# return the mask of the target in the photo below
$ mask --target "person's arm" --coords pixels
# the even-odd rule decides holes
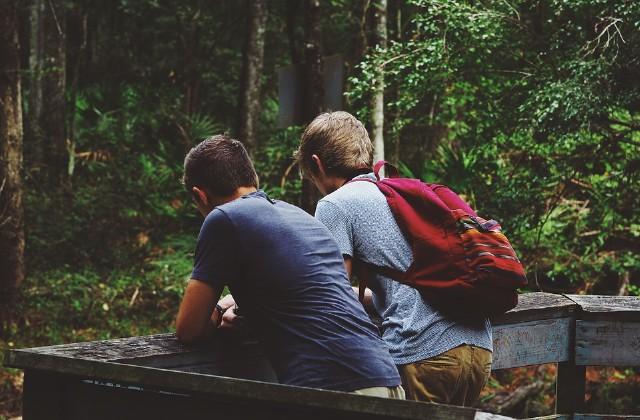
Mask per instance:
[[[239,278],[239,267],[236,238],[234,229],[227,216],[221,211],[214,209],[205,219],[199,234],[194,259],[194,267],[178,312],[176,323],[176,333],[180,341],[186,343],[192,343],[203,340],[211,336],[220,321],[220,311],[216,309],[216,304],[219,300],[227,280]]]
[[[179,310],[176,322],[176,334],[180,342],[189,344],[205,340],[210,337],[215,329],[217,321],[218,311],[214,310],[222,291],[221,289],[217,289],[208,284],[192,278],[188,283]]]
[[[364,298],[362,302],[363,306],[368,307],[373,306],[373,301],[372,292],[369,288],[365,288]],[[352,276],[352,258],[348,255],[343,255],[345,267],[349,280]],[[355,294],[359,297],[359,287],[353,286],[352,288]]]

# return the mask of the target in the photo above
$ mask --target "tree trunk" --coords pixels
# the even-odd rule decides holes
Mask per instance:
[[[200,73],[198,70],[197,61],[200,50],[201,25],[200,18],[202,15],[202,1],[200,1],[194,14],[191,18],[190,30],[186,34],[184,40],[184,49],[185,53],[184,62],[184,73],[186,86],[185,93],[184,112],[188,117],[197,112],[197,106],[199,99],[199,94],[201,82]]]
[[[42,103],[41,126],[45,143],[45,158],[49,166],[47,172],[54,185],[62,185],[65,181],[68,168],[67,136],[66,129],[66,102],[65,98],[66,82],[66,56],[65,13],[63,0],[45,0],[45,12],[42,19],[43,27]]]
[[[239,128],[238,132],[240,139],[246,146],[249,152],[253,157],[257,148],[256,128],[261,108],[260,98],[262,70],[263,66],[266,22],[268,12],[266,0],[250,0],[249,5],[249,21],[245,48],[243,78],[243,91],[241,99],[241,107]]]
[[[69,100],[70,108],[67,114],[68,162],[67,175],[70,183],[75,167],[75,151],[76,139],[75,135],[76,109],[76,103],[80,73],[81,64],[85,56],[87,41],[88,15],[87,11],[83,8],[78,8],[71,17],[69,28],[69,41],[70,51],[69,58],[71,74],[70,73]]]
[[[26,136],[28,140],[27,157],[30,166],[38,168],[43,162],[44,135],[42,127],[43,91],[42,79],[43,75],[44,56],[43,51],[44,42],[43,19],[45,12],[45,0],[33,0],[31,5],[30,18],[30,40],[29,63],[28,96],[27,100],[28,104],[28,112],[26,116]]]
[[[0,73],[0,111],[3,116],[0,120],[0,250],[0,321],[0,337],[8,320],[9,307],[24,276],[24,240],[21,174],[22,166],[22,121],[18,20],[16,11],[17,0],[0,0]]]
[[[317,115],[323,111],[323,99],[324,95],[323,82],[323,67],[321,51],[321,42],[322,36],[321,27],[320,0],[308,0],[306,4],[306,19],[305,66],[304,84],[305,88],[305,108],[304,112],[306,124],[312,121]],[[311,214],[314,214],[316,205],[319,197],[319,192],[311,181],[305,178],[302,182],[301,207]]]
[[[392,30],[389,34],[389,37],[397,42],[402,42],[402,5],[399,0],[392,0],[389,5],[388,12],[388,16],[391,21],[391,25]],[[393,139],[390,161],[396,164],[400,163],[400,135],[396,132]],[[397,84],[393,84],[388,92],[391,97],[387,100],[391,102],[396,101],[399,95]],[[387,114],[387,122],[396,120],[399,111],[395,111],[392,115]]]
[[[372,132],[374,151],[374,161],[383,160],[385,155],[384,150],[384,68],[378,68],[375,80],[375,89],[372,100]],[[376,43],[378,48],[386,49],[387,45],[387,0],[375,0],[374,5],[374,15]]]
[[[287,3],[286,28],[291,59],[291,63],[298,64],[300,60],[296,43],[296,31],[295,20],[300,4],[298,0],[288,0]]]

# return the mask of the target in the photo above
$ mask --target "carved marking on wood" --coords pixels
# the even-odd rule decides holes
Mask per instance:
[[[570,355],[569,344],[571,318],[556,319],[537,321],[506,325],[495,326],[493,330],[493,369],[498,369],[521,366],[567,361]]]

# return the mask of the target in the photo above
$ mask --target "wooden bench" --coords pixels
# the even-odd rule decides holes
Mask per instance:
[[[504,419],[508,418],[462,407],[394,400],[277,384],[275,376],[258,343],[245,340],[223,346],[218,341],[205,346],[187,347],[178,343],[173,333],[26,349],[8,350],[5,365],[25,369],[24,400],[24,419],[107,419],[172,418],[189,419],[231,416],[235,419],[453,419]],[[614,366],[640,366],[640,299],[632,297],[557,295],[545,293],[528,293],[520,296],[520,304],[513,310],[492,320],[494,345],[493,368],[498,369],[558,362],[556,415],[547,418],[587,418],[580,414],[583,410],[585,389],[585,367],[589,365]]]

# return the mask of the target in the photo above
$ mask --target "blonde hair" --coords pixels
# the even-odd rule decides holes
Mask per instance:
[[[371,169],[373,158],[373,146],[364,125],[352,115],[343,111],[324,113],[319,115],[307,126],[302,135],[300,145],[294,156],[303,175],[317,174],[318,169],[311,157],[315,154],[320,158],[327,174],[346,178],[350,178],[366,169]]]

